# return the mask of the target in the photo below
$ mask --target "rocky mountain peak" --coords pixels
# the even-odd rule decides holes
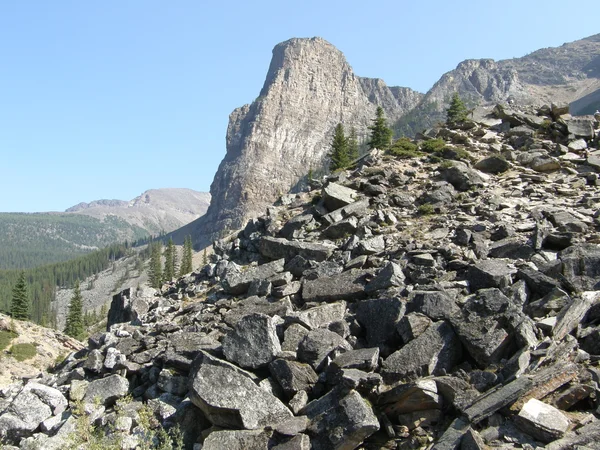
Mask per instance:
[[[348,128],[354,125],[359,136],[368,136],[367,127],[374,116],[377,105],[382,107],[392,121],[420,101],[420,94],[406,88],[388,88],[382,80],[361,78],[356,75],[341,52],[323,38],[310,38],[294,38],[279,44],[273,50],[273,57],[260,95],[253,103],[234,110],[230,117],[227,133],[227,153],[220,165],[211,187],[212,202],[206,216],[192,226],[197,241],[208,243],[218,231],[239,228],[247,219],[260,213],[281,194],[294,189],[305,180],[309,170],[321,168],[326,161],[333,129],[340,121]]]

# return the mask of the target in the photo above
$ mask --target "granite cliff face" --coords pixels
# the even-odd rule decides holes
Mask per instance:
[[[366,137],[369,125],[377,106],[383,107],[390,121],[396,120],[415,106],[423,95],[406,88],[388,88],[382,80],[357,77],[342,53],[329,43],[320,38],[292,39],[277,45],[260,95],[252,104],[240,107],[231,114],[227,134],[227,153],[220,165],[211,187],[212,202],[206,216],[189,227],[181,236],[191,231],[199,245],[208,243],[219,231],[237,229],[251,217],[263,213],[266,206],[304,180],[310,168],[317,169],[325,162],[333,129],[339,121],[347,127],[355,126],[359,137]]]
[[[491,59],[467,60],[460,63],[457,68],[443,75],[410,114],[404,116],[398,123],[398,129],[408,134],[413,134],[444,119],[449,99],[454,92],[458,92],[471,106],[502,102],[539,106],[556,102],[571,103],[571,114],[591,114],[600,106],[600,33],[593,36],[554,48],[541,49],[523,57],[500,61],[495,61]]]

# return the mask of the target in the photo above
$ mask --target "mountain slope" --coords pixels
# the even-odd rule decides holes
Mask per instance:
[[[499,61],[490,59],[468,60],[462,62],[453,70],[444,74],[436,84],[428,91],[417,106],[407,115],[398,121],[395,128],[402,133],[412,135],[421,130],[445,119],[445,111],[452,93],[457,92],[471,106],[510,101],[519,104],[540,106],[546,103],[558,102],[571,103],[600,89],[600,33],[584,39],[565,44],[559,47],[540,49],[523,57]],[[581,113],[590,113],[591,106],[588,101],[587,108]],[[600,107],[600,103],[596,99],[595,108]],[[574,108],[574,112],[578,112],[578,108]]]

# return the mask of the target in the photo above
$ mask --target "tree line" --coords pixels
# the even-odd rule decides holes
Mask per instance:
[[[163,245],[161,239],[150,243],[150,261],[148,266],[149,286],[159,289],[165,282],[170,281],[177,276],[182,276],[192,271],[193,246],[191,236],[186,236],[184,243],[181,264],[179,267],[176,247],[170,237],[163,252]]]

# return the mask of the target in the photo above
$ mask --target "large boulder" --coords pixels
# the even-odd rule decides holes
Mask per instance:
[[[355,390],[345,394],[337,390],[333,390],[321,398],[310,403],[304,408],[303,412],[309,419],[308,432],[311,437],[311,442],[314,450],[337,449],[355,449],[369,436],[379,430],[379,422],[370,405]]]
[[[451,326],[444,321],[440,321],[429,326],[427,330],[419,336],[388,357],[383,363],[381,373],[387,384],[402,380],[411,380],[422,376],[443,374],[462,360],[462,346]]]
[[[195,360],[190,373],[190,399],[204,414],[213,425],[229,428],[248,429],[257,429],[276,424],[289,418],[293,415],[288,408],[276,397],[258,386],[253,380],[250,374],[227,362],[211,356],[205,352],[201,352]]]
[[[277,273],[282,272],[284,269],[285,259],[280,259],[271,262],[239,272],[235,271],[229,271],[226,275],[222,283],[224,291],[233,295],[238,295],[247,291],[251,283],[256,280],[263,280],[272,276]]]
[[[573,285],[579,290],[584,291],[600,290],[600,246],[595,244],[578,244],[570,247],[560,252],[559,257],[563,265],[563,276]]]
[[[330,301],[343,300],[356,300],[366,297],[367,294],[365,290],[366,279],[372,272],[368,270],[352,269],[333,276],[318,278],[314,280],[308,280],[303,283],[302,297],[305,302]]]
[[[396,328],[399,322],[404,315],[405,311],[405,303],[398,298],[383,298],[381,299],[372,299],[361,301],[357,306],[356,313],[356,317],[358,321],[366,331],[366,339],[369,346],[381,346],[394,343],[399,337],[396,332]]]
[[[300,343],[298,349],[298,359],[311,365],[315,370],[320,371],[325,365],[327,357],[335,351],[342,352],[352,350],[352,348],[345,339],[336,333],[325,329],[317,329],[309,331]]]
[[[113,296],[107,318],[107,330],[110,330],[111,326],[118,323],[135,323],[140,324],[141,316],[149,311],[149,306],[153,301],[156,289],[146,287],[136,290],[132,288],[128,288]]]
[[[95,403],[97,402],[102,405],[109,406],[115,403],[118,399],[127,395],[129,388],[129,381],[125,378],[119,375],[111,375],[107,377],[93,381],[88,386],[83,401],[85,403]]]
[[[319,243],[289,241],[285,239],[272,237],[268,236],[264,236],[261,240],[259,245],[260,253],[264,256],[271,259],[277,259],[284,258],[287,262],[296,256],[301,256],[307,260],[318,261],[323,261],[330,257],[333,252],[336,248],[334,245]]]
[[[452,184],[454,188],[460,191],[466,191],[474,187],[479,187],[485,185],[485,180],[476,170],[472,169],[465,163],[457,161],[453,161],[449,167],[444,167],[440,168],[440,174],[444,180]]]
[[[322,190],[322,195],[325,206],[330,212],[346,206],[352,203],[356,200],[357,192],[353,189],[334,183],[330,183]]]
[[[270,363],[281,350],[281,346],[276,331],[275,325],[270,317],[266,315],[257,313],[247,315],[240,320],[232,331],[227,334],[223,341],[223,351],[227,360],[236,364],[243,368],[255,369],[265,366]]]

